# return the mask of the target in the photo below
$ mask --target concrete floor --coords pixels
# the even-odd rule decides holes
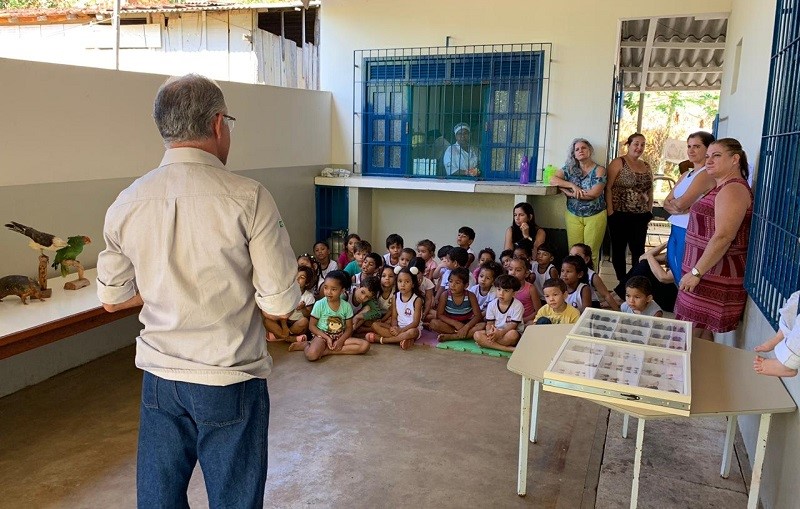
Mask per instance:
[[[506,360],[419,346],[407,352],[391,346],[377,346],[366,356],[328,358],[313,364],[279,344],[270,346],[276,365],[270,384],[272,407],[270,438],[270,471],[266,489],[266,507],[365,507],[509,508],[518,507],[611,508],[628,507],[636,420],[627,441],[619,438],[619,417],[609,412],[589,401],[543,393],[539,443],[530,447],[527,497],[516,496],[516,477],[520,379],[505,369]],[[0,507],[116,507],[135,507],[135,459],[140,373],[133,365],[134,348],[126,348],[0,400]],[[725,421],[719,420],[700,427],[687,425],[687,421],[647,424],[639,507],[745,507],[745,483],[736,461],[729,480],[721,480],[717,474]],[[199,469],[189,486],[192,507],[208,506]],[[683,445],[669,437],[688,436]]]

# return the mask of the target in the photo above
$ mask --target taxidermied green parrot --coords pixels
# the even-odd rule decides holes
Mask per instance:
[[[86,236],[75,236],[67,238],[67,246],[62,248],[57,251],[52,267],[57,268],[60,264],[61,268],[60,268],[62,277],[66,277],[69,273],[67,265],[66,265],[61,262],[70,260],[73,261],[80,255],[85,245],[91,243],[91,239]]]

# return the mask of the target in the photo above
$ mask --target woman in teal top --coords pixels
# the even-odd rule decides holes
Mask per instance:
[[[567,197],[567,211],[565,217],[569,246],[581,243],[589,245],[592,249],[594,266],[599,270],[599,257],[601,245],[606,231],[607,215],[604,189],[606,184],[606,169],[598,164],[592,159],[593,147],[590,142],[582,138],[576,138],[571,143],[565,165],[550,179],[550,184],[558,186]]]

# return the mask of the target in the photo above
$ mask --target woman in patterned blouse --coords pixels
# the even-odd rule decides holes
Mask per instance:
[[[648,223],[652,219],[653,193],[653,175],[648,163],[640,159],[645,147],[646,139],[641,133],[636,133],[628,137],[626,144],[628,153],[610,162],[608,169],[608,182],[606,188],[606,198],[612,253],[612,262],[618,281],[624,286],[626,271],[625,250],[629,248],[631,255],[631,266],[636,265],[644,252]]]
[[[592,249],[594,266],[599,270],[599,255],[606,228],[607,220],[606,201],[604,192],[606,183],[606,169],[598,164],[592,159],[593,147],[590,142],[582,138],[576,138],[571,143],[565,164],[550,180],[550,184],[558,186],[567,197],[567,211],[565,217],[569,246],[581,243],[589,245]]]

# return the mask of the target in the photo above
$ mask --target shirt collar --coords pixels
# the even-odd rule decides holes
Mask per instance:
[[[162,159],[160,166],[176,163],[197,163],[212,166],[222,170],[226,170],[224,165],[215,155],[200,149],[189,147],[180,147],[166,150]]]

